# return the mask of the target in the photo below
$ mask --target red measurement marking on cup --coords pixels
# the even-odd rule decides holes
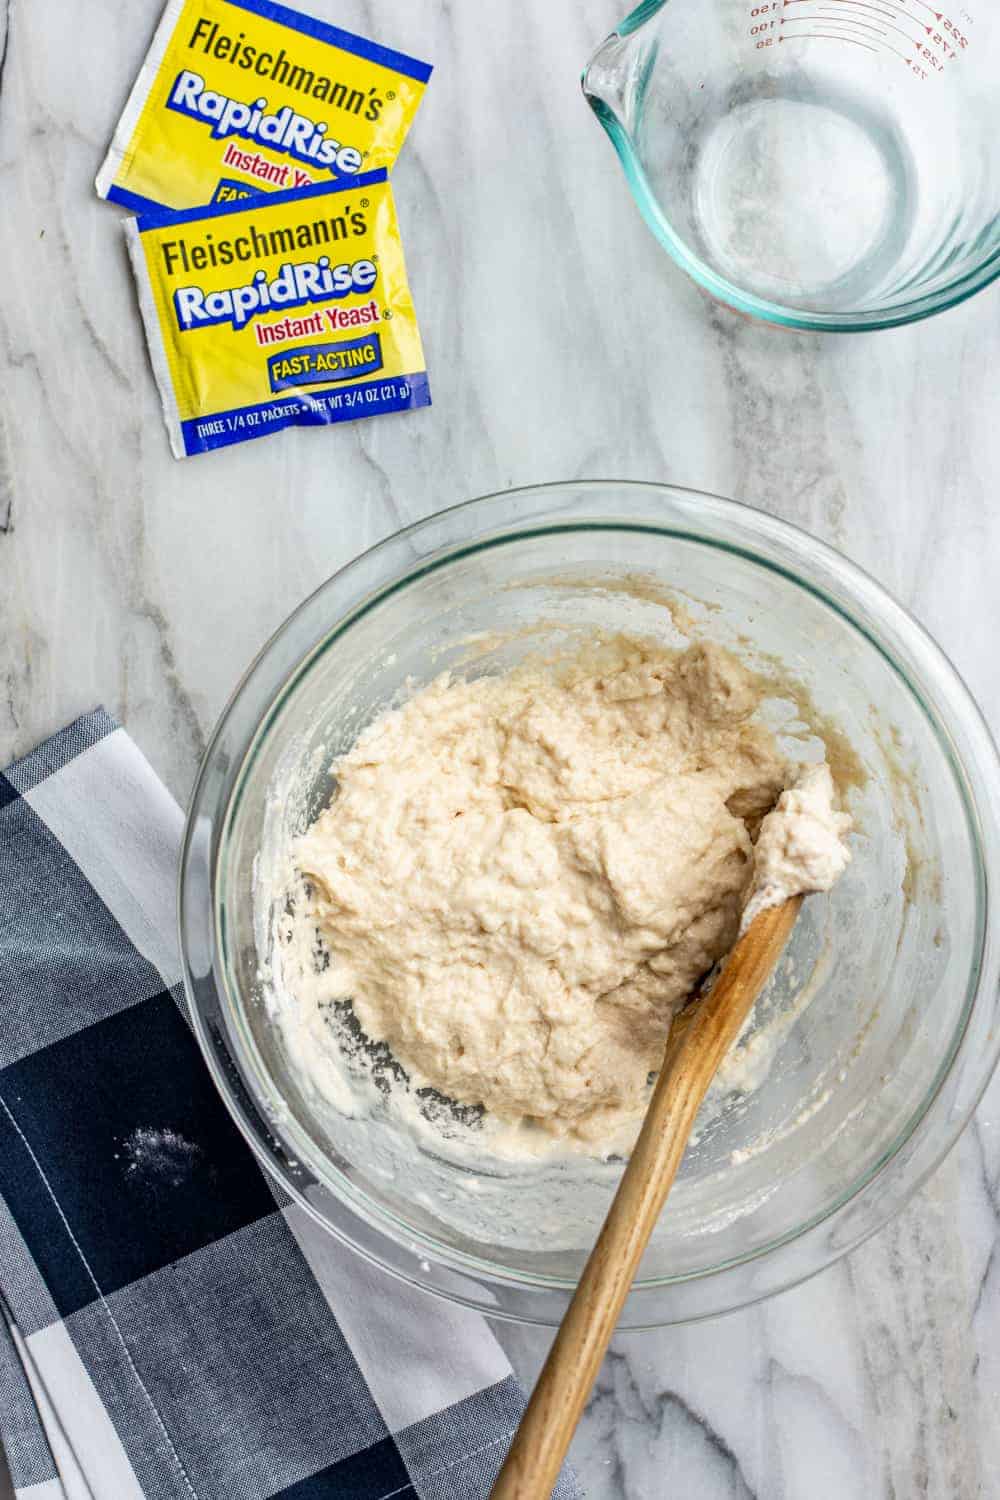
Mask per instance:
[[[814,15],[818,21],[827,22],[846,27],[850,26],[873,33],[886,39],[886,29],[891,30],[902,39],[904,44],[918,45],[911,36],[891,22],[883,22],[880,27],[848,14],[843,15],[817,10]],[[782,25],[800,20],[809,24],[810,18],[805,16],[800,18],[793,17],[783,18]],[[853,0],[838,0],[842,4],[850,4]],[[836,0],[824,0],[827,4],[836,3]]]
[[[842,17],[818,10],[810,16],[783,18],[781,24],[795,24],[799,21],[807,25],[828,23],[847,29],[856,29],[875,37],[885,37],[886,33],[882,28],[858,19],[847,16]]]
[[[914,76],[924,79],[944,71],[946,63],[954,62],[968,46],[968,35],[942,11],[937,10],[925,0],[765,0],[749,9],[749,35],[758,51],[786,41],[820,39],[848,42],[872,51],[896,55]],[[804,7],[799,14],[785,14],[789,7]],[[964,24],[968,25],[967,12],[962,12]],[[926,16],[910,7],[918,7]]]
[[[811,32],[791,34],[778,37],[781,42],[797,40],[824,39],[847,42],[876,54],[880,51],[879,47],[859,40],[855,37],[834,32],[812,31]]]
[[[932,17],[937,22],[946,24],[950,30],[952,27],[952,22],[948,21],[944,12],[936,9],[925,0],[910,0],[911,3],[919,7],[921,11],[925,12]],[[971,22],[971,17],[969,17],[967,12],[961,12],[966,20]]]
[[[847,15],[833,15],[817,9],[804,16],[783,18],[781,24],[830,27],[835,26],[839,29],[833,34],[828,30],[821,32],[817,31],[801,32],[797,30],[779,33],[781,41],[796,40],[819,35],[832,36],[841,40],[853,40],[865,43],[876,51],[894,53],[905,61],[905,54],[889,41],[883,28]]]
[[[896,24],[898,20],[910,20],[914,30],[923,31],[923,27],[901,5],[894,10],[889,10],[880,5],[868,3],[868,0],[822,0],[823,5],[837,7],[837,12],[817,11],[816,16],[842,25],[851,19],[861,25],[869,16],[877,16],[881,27],[893,32],[909,45],[924,39],[915,37],[913,33]],[[799,19],[793,15],[782,18],[782,23]],[[855,14],[858,10],[865,13],[860,16]],[[786,0],[786,3],[795,3],[795,0]]]
[[[877,27],[861,20],[833,15],[827,12],[817,10],[814,14],[817,20],[824,23],[832,22],[845,28],[853,27],[855,31],[866,32],[883,38],[883,49],[894,53],[909,67],[911,58],[887,38],[885,27],[889,27],[905,44],[909,43],[915,53],[927,67],[936,72],[944,71],[944,61],[920,40],[915,40],[902,30],[889,23],[883,23],[882,27]],[[809,23],[809,17],[801,17],[802,22]],[[824,0],[824,3],[833,3],[833,0]],[[792,21],[797,18],[785,18]],[[844,0],[845,4],[851,0]]]
[[[902,52],[886,41],[877,41],[873,38],[866,40],[857,36],[843,33],[815,32],[788,34],[781,39],[785,41],[807,39],[811,37],[824,37],[831,39],[846,41],[852,41],[859,45],[866,45],[871,51],[883,54],[887,53],[892,54],[908,65],[908,60]]]

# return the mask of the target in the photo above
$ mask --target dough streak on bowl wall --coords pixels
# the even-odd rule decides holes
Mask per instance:
[[[289,899],[270,902],[279,913],[274,950],[281,1000],[273,1010],[292,1056],[334,1108],[353,1113],[364,1106],[359,1058],[375,1059],[367,1082],[421,1106],[404,1114],[422,1130],[439,1128],[451,1152],[521,1157],[583,1151],[596,1157],[628,1151],[637,1131],[673,1016],[735,941],[744,918],[797,892],[828,889],[845,869],[850,816],[841,811],[828,765],[792,762],[760,712],[771,687],[728,650],[704,640],[677,651],[647,639],[618,636],[586,642],[558,659],[528,661],[510,673],[464,679],[445,675],[373,721],[331,769],[336,779],[331,803],[286,850],[267,879]]]

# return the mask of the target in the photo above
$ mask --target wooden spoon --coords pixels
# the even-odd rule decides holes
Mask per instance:
[[[710,993],[683,1013],[684,1022],[674,1025],[643,1125],[607,1216],[491,1492],[491,1500],[548,1500],[648,1241],[673,1182],[706,1091],[788,940],[803,899],[799,895],[759,913],[736,943]]]

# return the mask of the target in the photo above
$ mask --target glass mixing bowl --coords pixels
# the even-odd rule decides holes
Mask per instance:
[[[408,683],[422,684],[449,666],[489,672],[588,629],[638,632],[680,644],[678,625],[735,645],[749,659],[798,683],[856,750],[867,777],[850,795],[857,824],[851,868],[830,895],[808,900],[778,973],[741,1045],[740,1070],[714,1088],[625,1310],[624,1326],[656,1325],[725,1311],[801,1280],[854,1246],[897,1212],[955,1141],[985,1086],[999,1052],[997,895],[987,876],[1000,868],[997,753],[975,705],[945,657],[901,607],[842,557],[787,524],[729,501],[669,486],[587,481],[515,491],[471,502],[404,530],[345,567],[297,610],[252,665],[215,730],[193,795],[182,856],[181,931],[188,1001],[207,1062],[241,1130],[281,1187],[332,1233],[405,1280],[494,1315],[553,1324],[561,1317],[622,1167],[581,1158],[530,1164],[456,1165],[443,1138],[400,1128],[388,1092],[363,1111],[316,1096],[290,1061],[274,1012],[272,923],[258,862],[309,821],[330,795],[329,762]],[[784,733],[800,728],[790,688],[769,705]],[[469,665],[468,638],[486,634],[488,648]]]
[[[583,90],[615,146],[634,197],[650,228],[677,263],[711,294],[739,310],[781,325],[835,331],[865,330],[908,322],[958,303],[1000,275],[1000,153],[997,146],[997,84],[1000,61],[1000,15],[977,0],[945,11],[919,0],[645,0],[598,50],[584,71]]]

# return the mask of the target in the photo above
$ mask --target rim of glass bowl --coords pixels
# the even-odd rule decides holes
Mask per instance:
[[[583,70],[581,82],[585,98],[610,139],[624,171],[630,191],[649,229],[676,263],[706,292],[732,309],[776,326],[801,330],[853,333],[903,326],[959,305],[1000,277],[1000,242],[975,266],[927,295],[870,312],[830,313],[799,309],[758,297],[720,275],[698,257],[673,228],[651,187],[631,136],[603,99],[588,90],[587,78],[591,64],[612,38],[627,38],[662,9],[669,0],[643,0],[601,44]]]
[[[951,662],[918,623],[870,576],[800,528],[737,502],[683,487],[633,481],[589,480],[530,486],[466,501],[396,532],[340,569],[300,605],[260,651],[231,697],[210,740],[192,795],[180,863],[179,916],[185,987],[196,1034],[216,1085],[254,1153],[296,1203],[354,1250],[404,1280],[497,1317],[546,1324],[559,1322],[575,1283],[565,1278],[523,1274],[440,1244],[371,1201],[332,1165],[277,1095],[248,1027],[230,961],[220,869],[243,789],[271,726],[304,674],[364,613],[411,582],[454,561],[531,536],[586,530],[623,530],[716,547],[783,576],[820,599],[881,654],[918,704],[944,752],[960,795],[976,857],[976,953],[972,956],[961,1015],[924,1099],[878,1161],[818,1214],[754,1251],[683,1275],[638,1281],[630,1295],[621,1326],[660,1326],[732,1310],[805,1280],[876,1231],[910,1198],[953,1146],[988,1082],[1000,1052],[1000,1029],[986,1018],[979,1048],[963,1052],[980,992],[997,995],[1000,960],[987,870],[1000,867],[1000,830],[987,792],[991,780],[1000,785],[1000,759],[981,713]],[[941,1093],[958,1060],[971,1075],[958,1078],[961,1099],[946,1102]],[[886,1172],[894,1163],[906,1177],[888,1182]],[[234,729],[235,718],[248,719],[249,729]]]

